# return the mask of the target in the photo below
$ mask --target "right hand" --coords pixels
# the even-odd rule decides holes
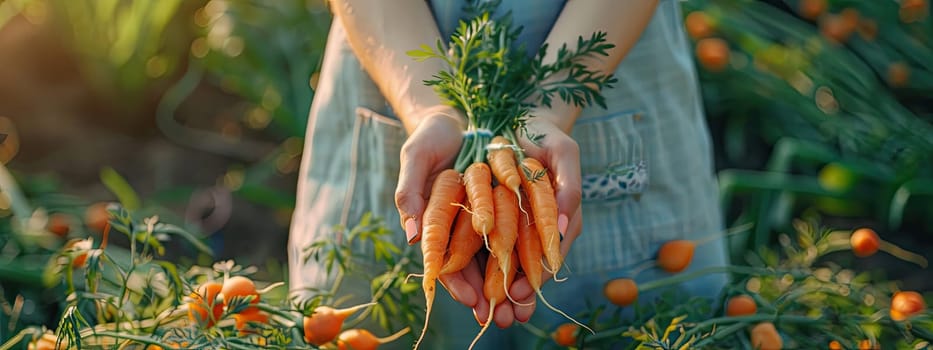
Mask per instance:
[[[464,123],[457,119],[457,114],[452,114],[448,111],[428,115],[418,123],[402,147],[400,155],[400,172],[395,197],[396,206],[399,212],[401,224],[406,233],[406,239],[410,245],[419,241],[421,236],[422,217],[435,177],[443,170],[452,168],[461,146],[463,137]],[[472,263],[463,271],[440,276],[441,284],[461,303],[472,309],[482,298],[483,281],[478,262],[475,258]]]
[[[443,170],[452,168],[462,143],[464,123],[458,119],[460,115],[454,113],[452,108],[437,108],[436,111],[430,112],[418,122],[401,148],[400,157],[400,171],[395,196],[395,201],[400,217],[400,222],[406,233],[407,243],[412,244],[420,240],[422,217],[435,178]]]

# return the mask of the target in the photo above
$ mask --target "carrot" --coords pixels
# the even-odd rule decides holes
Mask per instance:
[[[303,318],[303,324],[304,338],[307,343],[320,346],[329,342],[337,337],[343,325],[345,319],[360,309],[373,305],[375,303],[367,303],[345,308],[338,309],[328,306],[319,306],[315,308],[312,314]]]
[[[499,183],[504,185],[514,193],[518,201],[519,210],[523,212],[525,211],[522,206],[522,198],[520,191],[522,180],[515,158],[515,153],[509,140],[502,136],[497,136],[493,138],[489,144],[487,155],[487,160],[494,176]]]
[[[576,325],[585,328],[593,334],[593,330],[577,321],[559,309],[551,305],[544,296],[541,290],[542,283],[543,269],[542,261],[543,255],[540,239],[537,233],[533,223],[528,225],[520,224],[526,220],[520,220],[518,231],[518,238],[515,244],[515,247],[521,268],[525,275],[530,285],[546,307],[570,320]],[[527,213],[521,213],[522,217],[526,217]]]
[[[531,205],[533,217],[542,243],[543,251],[547,264],[548,272],[555,274],[561,268],[562,258],[560,250],[560,234],[557,223],[558,209],[554,190],[546,170],[540,162],[533,158],[527,157],[522,162],[522,187],[527,195]]]
[[[493,174],[500,184],[503,184],[517,195],[522,181],[518,169],[513,150],[510,148],[511,144],[508,139],[502,136],[497,136],[492,139],[487,156],[487,161]]]
[[[461,270],[467,266],[474,256],[483,246],[483,239],[478,235],[474,233],[471,219],[472,215],[469,210],[461,209],[457,217],[452,232],[447,253],[444,264],[440,272],[441,275],[457,272]]]
[[[473,348],[488,328],[493,318],[495,309],[498,304],[506,299],[507,295],[506,291],[513,281],[517,270],[516,265],[510,262],[518,260],[515,251],[504,260],[512,260],[501,264],[493,254],[489,255],[486,267],[483,290],[484,296],[489,300],[489,315],[484,325],[471,344],[469,349]],[[510,266],[508,270],[503,271],[500,266]]]
[[[681,272],[688,267],[692,259],[696,246],[695,242],[688,240],[673,240],[664,243],[660,248],[658,252],[657,263],[659,267],[668,272],[673,273]]]
[[[431,195],[423,215],[423,224],[421,244],[424,274],[422,284],[426,301],[426,311],[424,327],[414,346],[417,350],[427,330],[434,299],[436,294],[436,282],[442,267],[450,236],[450,229],[458,210],[458,205],[465,196],[465,190],[461,180],[461,176],[456,170],[446,169],[439,174],[432,185]]]
[[[512,255],[517,239],[519,222],[519,212],[516,198],[515,198],[508,188],[500,185],[493,188],[493,194],[496,222],[493,230],[489,235],[489,248],[490,254],[496,256],[501,270],[508,271],[512,268],[508,265],[513,260],[504,258]],[[517,303],[511,297],[507,291],[508,285],[506,285],[506,297],[514,303]],[[518,264],[518,258],[513,261]]]
[[[380,338],[374,335],[366,329],[349,329],[341,332],[337,339],[337,348],[340,350],[375,350],[381,345],[394,341],[409,331],[409,327],[407,327],[389,336]]]
[[[475,162],[464,171],[463,178],[467,198],[472,209],[472,225],[475,232],[482,235],[486,239],[488,234],[492,231],[495,220],[495,214],[493,204],[492,176],[488,164],[481,162]]]

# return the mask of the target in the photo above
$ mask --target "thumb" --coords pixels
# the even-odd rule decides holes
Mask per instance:
[[[424,195],[425,185],[429,170],[425,162],[416,162],[417,157],[413,152],[410,147],[403,147],[400,157],[400,169],[399,178],[395,194],[395,203],[399,213],[401,226],[405,230],[407,242],[411,245],[420,240],[421,217],[425,206],[425,199]]]

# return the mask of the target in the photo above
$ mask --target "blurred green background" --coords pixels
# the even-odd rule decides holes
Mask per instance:
[[[181,261],[236,259],[238,263],[259,265],[268,279],[284,279],[282,268],[307,115],[331,18],[324,0],[0,0],[0,132],[7,135],[0,147],[0,159],[23,192],[20,200],[6,191],[0,200],[0,306],[20,293],[30,302],[32,321],[45,322],[55,314],[53,293],[36,287],[44,260],[65,241],[49,229],[56,223],[67,228],[64,238],[92,236],[90,204],[117,201],[199,233],[215,251],[215,257],[196,257],[196,250],[183,243],[169,243],[169,253]],[[754,223],[752,231],[731,237],[733,257],[740,260],[754,247],[773,243],[775,232],[789,230],[794,218],[819,218],[825,225],[846,230],[869,225],[885,239],[933,258],[933,114],[933,27],[928,0],[720,0],[682,1],[685,22],[700,75],[729,226]],[[900,274],[897,268],[888,270],[910,289],[933,290],[924,273]],[[880,256],[848,263],[858,266],[900,266],[896,259]],[[10,334],[3,323],[0,341]],[[27,229],[13,229],[19,219]]]

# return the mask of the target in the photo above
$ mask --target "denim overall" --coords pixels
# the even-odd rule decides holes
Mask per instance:
[[[723,232],[708,129],[704,117],[695,68],[683,28],[679,0],[661,0],[652,20],[637,43],[614,72],[619,81],[613,88],[603,91],[609,108],[592,107],[582,111],[571,134],[579,144],[583,182],[583,229],[567,257],[561,283],[547,282],[543,291],[550,303],[572,315],[592,305],[606,304],[601,288],[608,279],[630,276],[633,269],[652,259],[660,244],[671,239],[703,239]],[[405,241],[393,201],[399,167],[399,152],[407,134],[348,46],[343,27],[335,20],[330,31],[318,87],[311,109],[289,242],[289,281],[293,296],[309,295],[311,288],[328,288],[330,282],[320,266],[302,262],[302,248],[319,238],[331,234],[333,225],[353,225],[366,211],[382,217],[397,233],[397,244],[404,247]],[[450,298],[440,287],[423,349],[465,349],[479,329],[470,310]],[[532,50],[541,45],[564,5],[564,1],[504,0],[499,11],[512,10],[515,23],[524,27],[521,39]],[[482,339],[479,348],[500,349],[527,348],[536,343],[534,337],[517,325],[503,331],[492,325]],[[698,247],[689,271],[728,264],[723,239],[708,239]],[[462,1],[431,0],[430,4],[443,38],[449,38],[461,15]],[[716,298],[727,281],[726,275],[711,275],[679,285],[680,289],[692,295]],[[539,304],[530,323],[549,331],[566,320]],[[345,283],[341,293],[352,293],[360,303],[369,299],[369,281]],[[639,284],[669,275],[653,267],[634,276]],[[405,349],[412,345],[404,340],[387,348]],[[654,294],[641,295],[638,302],[649,302]],[[415,337],[420,333],[421,324],[411,325]]]

